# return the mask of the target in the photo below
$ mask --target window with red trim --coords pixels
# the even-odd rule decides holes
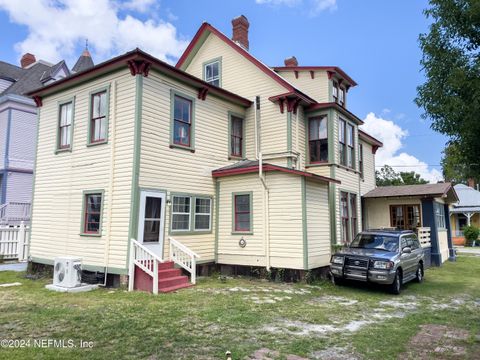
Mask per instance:
[[[348,193],[344,192],[341,192],[340,203],[341,216],[342,224],[342,240],[343,244],[348,244],[350,241],[349,220],[349,213],[348,209],[349,205],[348,200]]]
[[[235,116],[231,116],[231,144],[230,155],[236,157],[243,157],[243,146],[244,148],[243,140],[244,142],[243,135],[243,119]]]
[[[320,116],[318,117],[310,118],[309,121],[309,158],[311,163],[328,162],[328,143],[327,120],[327,116]]]
[[[190,147],[191,143],[191,136],[192,114],[192,101],[177,95],[174,95],[174,124],[173,143],[176,145]]]
[[[85,234],[100,234],[101,211],[102,207],[102,193],[92,193],[90,194],[86,194],[84,199],[85,203],[84,210],[84,228],[83,230]]]
[[[338,83],[335,81],[333,81],[332,84],[333,84],[332,88],[333,92],[332,94],[333,96],[333,100],[334,102],[338,102]]]
[[[107,128],[107,116],[106,118],[107,110],[107,91],[102,91],[91,95],[91,105],[90,138],[90,143],[102,142],[106,140]]]
[[[72,108],[73,110],[73,105],[72,101],[67,103],[60,104],[59,115],[59,126],[58,135],[59,133],[58,142],[58,149],[69,149],[71,146],[71,132],[73,115]]]
[[[251,232],[251,198],[250,194],[235,194],[234,197],[234,230],[237,232]]]

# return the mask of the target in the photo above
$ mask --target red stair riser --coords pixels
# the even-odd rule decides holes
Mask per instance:
[[[158,265],[158,269],[161,270],[173,269],[174,267],[174,262],[172,261],[166,261],[168,262],[160,263]]]
[[[180,269],[168,269],[166,270],[160,270],[158,271],[159,277],[159,279],[164,279],[172,277],[181,276],[182,274],[182,270]]]
[[[174,277],[165,279],[159,279],[158,285],[159,283],[159,288],[165,288],[177,285],[188,283],[188,277],[186,276],[176,276],[178,277]]]
[[[174,291],[181,289],[186,288],[193,286],[193,284],[189,283],[184,283],[186,284],[182,284],[166,288],[165,288],[160,289],[159,287],[159,292],[162,293],[166,293]]]

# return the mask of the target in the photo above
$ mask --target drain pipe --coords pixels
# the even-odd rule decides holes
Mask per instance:
[[[107,231],[107,236],[105,240],[104,259],[105,266],[104,279],[104,283],[99,285],[105,287],[106,287],[107,283],[109,259],[109,253],[111,237],[112,219],[114,176],[115,153],[115,149],[116,107],[116,102],[117,96],[116,92],[117,82],[114,80],[111,85],[111,94],[112,94],[110,102],[112,105],[112,116],[110,116],[111,132],[111,136],[109,140],[110,144],[110,158],[109,181],[108,193],[109,197],[107,213],[108,224]]]
[[[254,126],[255,146],[255,159],[259,161],[259,154],[260,142],[259,138],[260,136],[260,132],[258,126],[259,121],[260,101],[260,97],[256,96],[254,100]]]
[[[270,243],[269,220],[269,190],[267,185],[265,175],[263,174],[263,170],[262,151],[259,154],[259,178],[263,186],[263,191],[264,195],[263,200],[263,205],[264,211],[263,222],[265,247],[266,267],[267,271],[269,271],[271,267],[270,264]]]

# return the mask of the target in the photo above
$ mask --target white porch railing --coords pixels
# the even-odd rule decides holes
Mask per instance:
[[[187,247],[171,237],[169,237],[170,251],[169,250],[170,259],[187,271],[191,274],[191,283],[194,284],[196,283],[196,259],[201,257]]]
[[[134,287],[134,282],[135,266],[137,266],[145,272],[152,277],[153,283],[152,290],[154,294],[158,294],[158,263],[162,263],[163,261],[160,257],[155,254],[137,241],[131,238],[130,260],[129,269],[129,291],[132,291]]]
[[[23,202],[11,202],[0,205],[0,221],[2,224],[13,225],[19,225],[22,221],[26,222],[30,222],[31,203]]]
[[[21,221],[20,225],[14,226],[0,226],[0,256],[4,259],[17,259],[20,261],[24,261],[28,259],[29,254],[30,232],[30,228]]]
[[[427,247],[431,247],[431,243],[430,234],[431,231],[430,227],[420,227],[418,228],[417,229],[417,235],[421,245],[423,248]]]

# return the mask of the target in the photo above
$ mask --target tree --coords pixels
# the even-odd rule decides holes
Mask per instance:
[[[405,185],[426,184],[429,182],[422,178],[420,174],[415,173],[414,171],[406,172],[402,172],[396,173],[392,167],[388,165],[384,165],[381,169],[376,171],[376,182],[377,186],[394,186]]]
[[[456,183],[467,183],[469,178],[475,178],[475,174],[462,158],[462,154],[459,150],[459,145],[455,142],[450,142],[446,147],[443,152],[443,156],[441,162],[442,167],[443,175],[446,181],[450,181]]]
[[[480,122],[477,117],[480,112],[480,2],[476,0],[430,0],[430,7],[424,12],[427,17],[433,20],[428,33],[420,35],[420,46],[423,52],[421,63],[426,76],[426,82],[417,88],[416,104],[424,109],[423,117],[431,120],[431,125],[434,130],[446,135],[450,138],[450,142],[455,144],[455,168],[459,165],[458,160],[466,167],[471,176],[479,179],[480,173],[479,159],[480,155],[480,142],[478,138],[480,131]],[[456,177],[449,173],[452,178]]]

